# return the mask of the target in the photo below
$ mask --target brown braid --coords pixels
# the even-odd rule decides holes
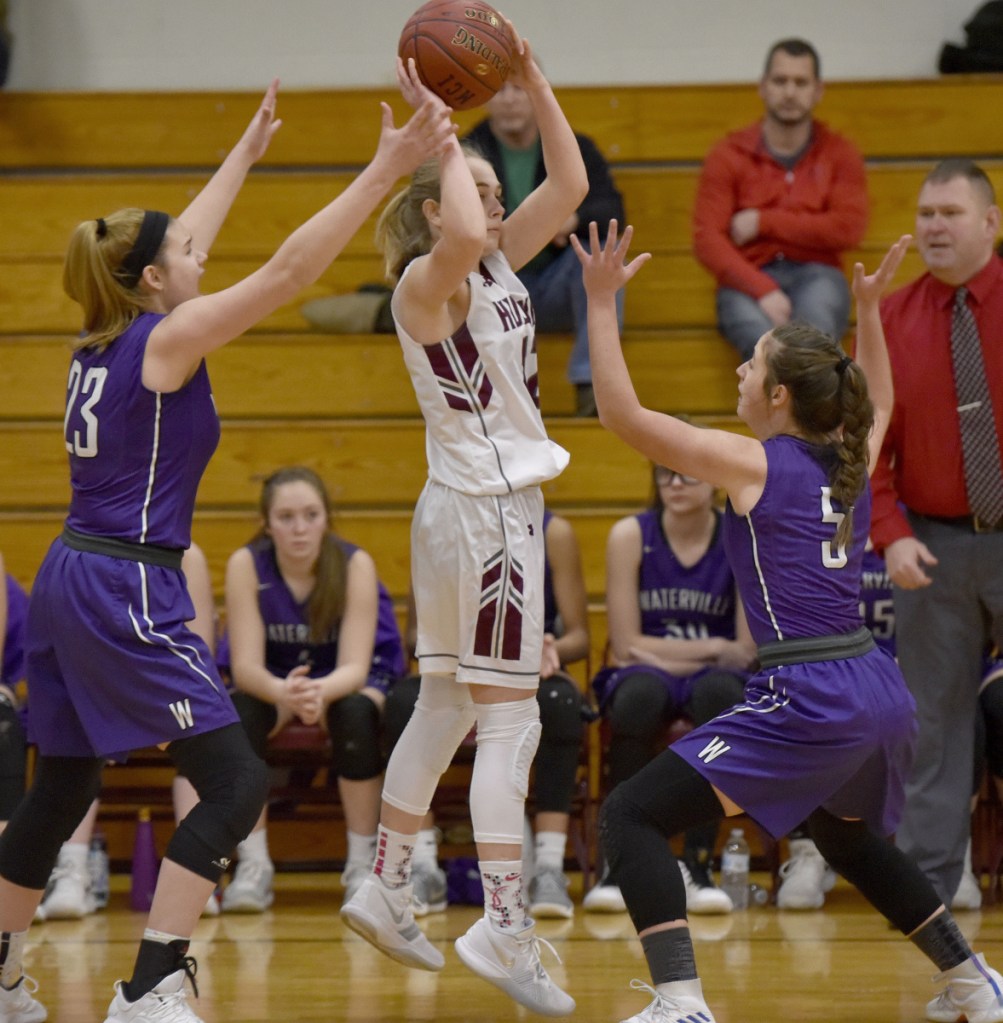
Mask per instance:
[[[779,383],[790,391],[793,417],[808,438],[821,438],[838,456],[830,473],[831,494],[842,505],[845,515],[836,534],[836,543],[843,546],[851,540],[853,505],[865,486],[867,474],[867,441],[873,424],[874,412],[868,393],[866,379],[860,367],[846,357],[840,346],[829,336],[805,324],[789,324],[773,329],[767,352],[766,395]]]

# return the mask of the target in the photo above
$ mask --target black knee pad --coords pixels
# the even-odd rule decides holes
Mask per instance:
[[[0,696],[0,820],[8,821],[25,794],[26,764],[27,751],[24,730],[15,708],[5,699]]]
[[[862,820],[841,820],[820,807],[810,815],[807,822],[811,836],[821,854],[834,869],[854,885],[885,917],[905,934],[910,934],[939,909],[941,901],[927,878],[915,863],[890,841],[872,832]]]
[[[9,824],[0,838],[0,875],[15,884],[31,889],[44,889],[63,843],[70,837],[100,791],[103,759],[39,756],[31,789],[11,816]]]
[[[985,743],[986,757],[991,773],[997,777],[1003,777],[1003,679],[997,679],[986,686],[980,695],[980,705],[985,727]]]
[[[329,705],[326,715],[332,750],[332,773],[337,777],[355,781],[369,780],[380,774],[383,766],[379,738],[380,712],[373,700],[360,693],[352,693]]]
[[[243,692],[238,691],[231,694],[232,701],[247,735],[252,749],[257,756],[264,760],[266,754],[268,737],[278,721],[278,711],[274,705]]]
[[[395,681],[388,691],[383,712],[384,749],[387,755],[393,750],[412,715],[418,698],[420,687],[420,676],[408,676]]]
[[[180,774],[189,780],[199,796],[199,801],[177,828],[166,850],[167,858],[209,880],[217,881],[227,867],[233,850],[250,832],[258,818],[267,795],[268,771],[264,761],[254,753],[242,724],[234,725],[171,743],[168,751]]]
[[[693,684],[689,707],[690,715],[695,725],[703,724],[741,702],[744,697],[744,681],[738,676],[730,672],[715,670],[701,675]]]
[[[654,739],[660,732],[668,716],[673,711],[673,697],[661,679],[642,670],[630,674],[617,685],[609,705],[608,716],[613,734],[626,736],[636,739]]]
[[[540,708],[541,742],[567,743],[576,745],[580,744],[584,731],[584,722],[582,714],[582,694],[576,683],[571,679],[562,675],[555,675],[541,680],[537,694],[537,698]]]

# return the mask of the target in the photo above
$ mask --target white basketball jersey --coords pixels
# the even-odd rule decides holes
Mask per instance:
[[[548,438],[539,409],[535,317],[527,292],[501,253],[491,253],[468,278],[472,297],[466,322],[443,342],[422,346],[405,332],[394,314],[397,333],[426,426],[426,450],[430,479],[468,495],[498,495],[540,484],[557,476],[569,462],[568,452]]]

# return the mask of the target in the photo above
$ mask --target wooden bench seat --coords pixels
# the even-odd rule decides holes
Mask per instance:
[[[427,476],[424,443],[424,422],[417,420],[382,419],[333,421],[310,419],[290,425],[267,420],[224,420],[221,441],[199,489],[199,507],[251,507],[256,503],[263,478],[278,466],[302,462],[315,468],[328,483],[335,505],[347,509],[413,506]],[[571,464],[560,476],[544,485],[544,495],[555,506],[595,507],[597,502],[614,495],[616,503],[644,503],[648,495],[647,461],[594,420],[554,419],[547,425],[551,437],[571,452]],[[65,446],[59,427],[51,422],[0,422],[0,476],[6,483],[0,490],[0,510],[65,507],[69,496]],[[706,423],[744,430],[736,418],[704,416]]]
[[[209,356],[208,365],[217,407],[222,417],[273,418],[279,430],[287,426],[280,421],[304,418],[417,417],[418,407],[397,339],[392,335],[332,335],[285,332],[246,335]],[[623,346],[643,402],[660,410],[700,414],[734,409],[738,355],[713,330],[679,330],[628,331]],[[22,419],[62,419],[70,354],[69,339],[66,335],[18,335],[0,337],[0,421]],[[565,376],[571,345],[570,335],[543,335],[538,342],[541,407],[545,416],[568,416],[574,414],[574,393]]]
[[[260,92],[5,93],[0,94],[0,168],[154,167],[205,168],[217,165],[223,152],[239,138],[260,100]],[[852,137],[870,158],[935,159],[947,153],[1003,155],[1003,124],[996,113],[1003,108],[1003,79],[989,74],[904,80],[828,81],[819,116]],[[698,161],[723,134],[756,119],[762,112],[754,81],[727,83],[561,87],[555,90],[573,126],[594,138],[610,159],[621,162]],[[379,131],[379,100],[391,102],[399,122],[408,111],[393,89],[282,91],[278,101],[284,127],[262,162],[263,166],[333,167],[363,164],[372,157]],[[464,131],[484,115],[476,110],[456,116]]]
[[[8,226],[0,241],[0,319],[7,333],[74,333],[80,326],[79,310],[61,291],[61,265],[68,237],[79,219],[133,203],[180,211],[205,178],[131,175],[109,177],[92,175],[9,178],[0,192],[0,220]],[[698,168],[663,165],[613,168],[624,193],[628,217],[637,230],[637,247],[654,252],[655,260],[628,288],[625,315],[628,328],[714,328],[713,280],[691,254],[690,221]],[[278,171],[254,176],[250,179],[216,245],[203,281],[207,292],[230,285],[265,261],[292,229],[347,185],[349,174],[285,174]],[[873,218],[861,249],[847,255],[847,268],[859,257],[871,266],[895,237],[912,227],[916,195],[929,164],[872,164],[868,174]],[[298,310],[305,300],[354,290],[363,283],[383,280],[383,265],[372,243],[373,217],[316,285],[260,323],[257,331],[306,331],[309,326]],[[922,270],[914,252],[906,260],[897,280],[904,281]],[[1003,164],[996,160],[986,166],[1003,195]]]

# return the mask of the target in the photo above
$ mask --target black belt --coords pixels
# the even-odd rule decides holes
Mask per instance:
[[[990,523],[974,515],[969,515],[953,517],[947,517],[928,515],[912,512],[919,517],[926,520],[979,534],[1003,532],[1003,518],[994,523]]]
[[[860,656],[875,648],[876,644],[869,629],[864,626],[852,633],[846,634],[802,638],[772,642],[760,645],[757,651],[760,667],[767,668],[783,665],[845,659]]]
[[[158,545],[134,543],[114,538],[95,536],[81,533],[64,525],[61,539],[64,544],[74,550],[108,556],[167,568],[180,569],[184,549],[163,547]]]

